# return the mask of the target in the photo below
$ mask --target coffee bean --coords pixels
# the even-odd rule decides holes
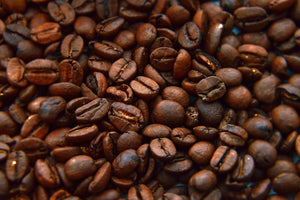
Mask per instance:
[[[132,149],[127,149],[121,153],[114,159],[112,163],[114,174],[119,177],[124,177],[135,171],[140,161],[139,162],[139,158],[137,155],[136,151]]]
[[[136,96],[137,96],[143,99],[151,99],[156,97],[157,96],[160,89],[158,84],[156,82],[149,78],[144,76],[138,76],[134,80],[130,82],[130,85]]]
[[[45,22],[45,23],[38,25],[32,28],[30,32],[30,36],[33,41],[43,45],[48,44],[50,44],[58,40],[62,37],[61,29],[60,25],[54,22]]]
[[[94,178],[89,185],[89,191],[93,193],[97,193],[100,192],[105,189],[106,185],[107,185],[110,178],[111,172],[111,164],[108,162],[106,162],[100,167],[96,173]]]
[[[35,175],[39,183],[46,188],[52,189],[58,187],[60,184],[60,178],[56,169],[53,163],[49,160],[44,161],[40,159],[38,159],[35,164]]]
[[[151,153],[158,159],[164,161],[173,159],[176,153],[176,148],[172,141],[170,139],[166,138],[156,138],[151,141],[150,146]]]
[[[237,152],[233,149],[231,149],[227,146],[219,146],[215,151],[212,156],[210,162],[210,166],[220,173],[225,173],[233,169],[237,162],[238,156]]]
[[[189,181],[189,185],[194,187],[200,191],[208,191],[213,188],[216,184],[217,182],[217,178],[215,174],[212,171],[204,169],[204,170],[199,171],[192,176]]]
[[[109,71],[109,76],[114,82],[118,83],[122,83],[127,82],[132,79],[135,75],[137,71],[137,66],[135,62],[135,61],[129,59],[121,58],[120,59],[114,62],[111,67]]]
[[[130,130],[135,131],[139,131],[143,126],[144,122],[144,118],[140,109],[134,106],[125,104],[120,102],[115,102],[111,104],[111,106],[110,110],[108,114],[108,117],[110,121],[115,127],[121,131],[128,131]]]
[[[77,155],[79,156],[75,156],[70,159],[65,163],[64,170],[68,179],[73,180],[79,180],[87,177],[91,175],[96,171],[96,167],[94,161],[91,157],[84,155]]]
[[[75,110],[76,120],[82,123],[87,123],[99,121],[108,113],[110,105],[109,104],[108,100],[104,98],[98,98],[94,100],[80,107],[79,107]]]
[[[8,155],[6,163],[6,175],[8,180],[12,182],[18,182],[24,177],[27,172],[29,168],[29,162],[28,158],[25,153],[26,152],[20,151],[15,151],[8,154]]]
[[[277,156],[277,152],[275,148],[269,143],[265,141],[261,140],[255,140],[255,141],[251,143],[248,149],[248,153],[254,158],[255,162],[259,167],[266,168],[270,167],[275,163]]]
[[[213,144],[209,142],[203,141],[201,141],[196,143],[192,146],[191,147],[188,152],[189,155],[193,161],[200,165],[204,165],[208,164],[214,152],[215,148]]]
[[[230,124],[224,125],[226,126],[221,127],[219,135],[221,141],[230,146],[235,146],[239,147],[240,146],[244,146],[245,142],[246,141],[248,137],[248,132],[247,134],[246,130],[241,127]]]

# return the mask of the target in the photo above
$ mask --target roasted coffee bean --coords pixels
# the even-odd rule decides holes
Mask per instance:
[[[163,161],[172,160],[174,157],[176,153],[176,148],[174,144],[170,139],[166,138],[156,138],[151,141],[150,146],[151,153],[158,159]]]
[[[55,21],[64,26],[70,25],[74,22],[75,18],[75,12],[73,8],[69,3],[61,1],[54,1],[48,3],[47,7],[50,15],[54,20]]]
[[[68,179],[73,180],[79,180],[87,177],[93,174],[96,170],[95,162],[94,161],[91,157],[84,155],[77,155],[79,156],[75,156],[70,159],[65,163],[64,170]]]
[[[66,102],[62,97],[58,96],[52,96],[54,97],[49,97],[41,103],[39,110],[39,115],[40,117],[43,121],[54,120],[58,117],[59,114],[65,110]]]
[[[153,122],[156,123],[160,123],[173,127],[182,125],[184,121],[184,108],[178,103],[174,101],[170,100],[162,100],[155,106],[152,112],[152,116],[151,117]]]
[[[190,148],[188,153],[192,160],[196,163],[200,165],[204,165],[208,164],[214,152],[215,148],[213,144],[209,142],[203,141],[201,141],[194,144]]]
[[[40,184],[46,188],[52,189],[58,187],[60,184],[61,183],[59,175],[55,166],[51,161],[52,160],[46,160],[44,161],[40,159],[38,159],[35,164],[35,174],[36,178]]]
[[[137,132],[131,131],[127,131],[129,132],[123,132],[125,133],[121,134],[117,141],[117,151],[120,153],[127,149],[138,149],[138,147],[142,145],[142,138]]]
[[[86,125],[79,125],[69,130],[69,132],[65,135],[67,141],[74,144],[79,144],[83,142],[87,142],[94,138],[97,135],[98,131],[98,127],[95,125],[90,125],[92,126]]]
[[[198,95],[203,101],[208,102],[212,102],[222,97],[226,92],[226,87],[223,81],[219,78],[215,76],[211,76],[201,80],[196,86],[196,91]]]
[[[84,72],[82,67],[78,61],[71,59],[64,59],[66,60],[62,60],[58,65],[58,73],[59,75],[58,80],[61,82],[69,82],[79,85],[82,83],[83,77]]]
[[[37,85],[49,85],[55,82],[58,78],[57,69],[58,71],[57,62],[51,60],[45,59],[36,59],[30,62],[25,65],[25,78],[30,82]]]
[[[48,44],[50,44],[58,40],[62,37],[61,28],[59,24],[52,22],[45,22],[45,23],[38,25],[32,28],[30,32],[30,36],[33,41],[43,45]]]
[[[275,162],[277,158],[277,152],[275,148],[269,143],[263,140],[254,140],[256,141],[252,142],[248,148],[248,153],[254,158],[255,162],[256,165],[262,168],[267,168],[272,166]]]
[[[226,144],[230,146],[240,147],[244,146],[246,139],[247,141],[248,135],[248,134],[245,129],[242,128],[242,127],[230,124],[226,124],[228,125],[223,126],[220,128],[219,139]]]
[[[277,160],[276,160],[273,166],[269,168],[268,168],[267,172],[267,176],[272,179],[276,177],[278,175],[282,173],[292,173],[297,174],[297,169],[295,164],[291,161],[283,159],[279,159]]]
[[[6,170],[6,175],[8,180],[12,182],[19,182],[25,175],[28,172],[29,168],[29,161],[24,151],[15,151],[8,154],[8,155],[5,168]]]
[[[202,35],[199,28],[198,27],[194,22],[187,22],[179,29],[178,34],[178,43],[185,49],[189,50],[193,50],[197,48],[201,43],[202,37]]]
[[[176,127],[178,128],[174,128],[171,133],[171,138],[173,142],[177,145],[181,147],[189,147],[195,143],[197,139],[195,135],[193,134],[191,130],[187,129],[188,128]]]
[[[127,149],[121,153],[114,159],[112,163],[114,174],[119,177],[124,177],[135,171],[140,161],[139,162],[139,158],[137,155],[136,151],[132,149]]]
[[[137,29],[136,36],[137,43],[141,46],[149,46],[155,40],[156,36],[156,29],[152,24],[148,23],[144,23]]]
[[[21,42],[23,40],[29,39],[30,35],[30,29],[25,26],[17,24],[7,24],[5,30],[2,35],[4,40],[10,45],[16,47],[20,41]]]
[[[66,36],[62,42],[61,47],[61,55],[65,58],[71,58],[75,59],[79,57],[83,50],[84,42],[83,38],[79,35],[74,34],[70,34]]]
[[[111,164],[108,162],[106,162],[99,168],[95,175],[94,179],[90,182],[89,187],[89,191],[93,193],[98,193],[105,189],[106,185],[107,185],[111,175]]]
[[[233,149],[231,149],[227,146],[219,146],[215,151],[212,156],[210,162],[210,166],[220,173],[225,173],[233,169],[233,168],[236,164],[238,159],[238,155],[236,151]]]
[[[13,58],[9,60],[6,70],[7,78],[8,82],[17,87],[25,87],[28,83],[24,76],[25,72],[25,64],[21,59],[17,58]]]
[[[144,184],[141,184],[133,186],[128,190],[128,199],[135,199],[144,200],[148,199],[150,200],[154,200],[151,190],[145,185]]]
[[[295,108],[295,109],[299,109],[300,105],[300,88],[297,87],[291,84],[282,84],[277,87],[277,91],[279,91],[281,98],[284,102],[285,103]]]
[[[160,71],[168,71],[172,69],[174,64],[175,63],[178,52],[174,49],[169,47],[162,47],[155,49],[150,55],[150,59],[151,65],[155,68]]]
[[[107,37],[111,37],[117,34],[122,28],[125,22],[124,18],[115,16],[104,20],[100,22],[100,23],[96,25],[96,32],[101,36]]]
[[[115,43],[108,41],[105,40],[100,43],[96,42],[95,44],[94,42],[94,49],[96,54],[101,57],[111,60],[115,60],[121,57],[123,53],[123,49],[118,45]]]
[[[75,111],[76,120],[79,122],[84,123],[89,123],[99,121],[108,113],[110,106],[108,100],[104,98],[98,98],[88,103],[77,108]]]
[[[215,174],[211,171],[206,169],[202,169],[204,170],[199,171],[192,176],[189,180],[189,185],[195,187],[197,190],[202,191],[208,191],[213,188],[216,184],[217,182],[217,178]]]
[[[287,194],[294,193],[298,191],[299,191],[300,184],[300,180],[299,176],[298,176],[293,173],[281,173],[273,179],[272,184],[274,191],[275,191],[280,194]],[[286,183],[290,183],[289,185]]]
[[[136,96],[141,98],[144,99],[152,99],[156,97],[158,95],[160,88],[158,84],[156,82],[149,78],[144,76],[139,76],[130,82],[130,85]]]
[[[272,116],[273,122],[276,128],[283,134],[288,134],[299,127],[299,117],[295,110],[291,107],[287,105],[279,105],[272,110]]]
[[[38,138],[33,137],[30,137],[22,139],[19,142],[18,141],[14,147],[14,151],[24,151],[30,162],[34,163],[37,159],[46,157],[46,156],[48,153],[48,147],[46,146],[46,142]]]
[[[236,167],[233,170],[231,174],[231,178],[234,180],[239,181],[243,181],[250,180],[252,177],[254,173],[255,167],[255,163],[253,157],[248,154],[243,155],[245,156],[240,156],[237,163]]]
[[[139,131],[143,126],[144,122],[144,118],[142,113],[140,109],[132,105],[128,105],[120,102],[115,102],[111,104],[111,107],[108,114],[108,117],[110,121],[115,127],[121,131],[128,131],[130,130],[135,131]]]
[[[114,62],[109,70],[109,78],[115,82],[118,83],[122,83],[127,82],[132,79],[135,75],[137,71],[137,66],[134,60],[124,58],[120,58],[120,59]]]

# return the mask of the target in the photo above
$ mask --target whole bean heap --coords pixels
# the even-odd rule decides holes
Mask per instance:
[[[222,0],[218,2],[190,0],[8,0],[1,0],[0,6],[0,198],[12,200],[76,200],[80,199],[101,200],[271,200],[300,199],[300,137],[299,133],[300,87],[300,0]]]

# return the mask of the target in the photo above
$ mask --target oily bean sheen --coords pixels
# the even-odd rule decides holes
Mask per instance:
[[[213,1],[181,0],[0,0],[0,199],[50,200],[249,200],[300,199],[300,137],[299,133],[300,121],[300,0],[219,0]]]

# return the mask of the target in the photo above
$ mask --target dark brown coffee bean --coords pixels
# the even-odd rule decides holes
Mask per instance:
[[[216,102],[207,103],[202,100],[199,97],[195,103],[197,107],[199,112],[199,119],[202,124],[206,126],[218,127],[223,117],[223,111],[224,113],[223,107],[219,102],[215,101]]]
[[[180,5],[173,5],[167,9],[166,14],[169,18],[171,20],[172,24],[176,26],[180,26],[182,25],[190,19],[190,15],[189,11],[182,6]]]
[[[197,140],[196,136],[194,135],[190,129],[185,128],[181,127],[176,127],[178,128],[174,128],[171,133],[171,138],[174,143],[180,147],[189,147],[194,144]]]
[[[0,111],[0,131],[3,133],[5,133],[11,136],[12,136],[16,135],[18,131],[18,127],[17,123],[13,120],[9,114],[3,111]]]
[[[137,66],[134,60],[124,58],[120,58],[120,59],[114,62],[109,70],[109,78],[115,82],[118,83],[122,83],[127,82],[132,79],[135,75],[137,71]]]
[[[127,131],[129,132],[123,132],[125,133],[121,134],[117,141],[117,151],[120,153],[126,150],[127,149],[135,149],[135,150],[139,148],[142,144],[142,139],[141,134],[140,136],[137,132],[131,131]]]
[[[220,128],[219,139],[226,144],[230,146],[240,147],[244,146],[245,143],[248,138],[248,134],[245,129],[242,128],[242,127],[231,124],[228,124]]]
[[[74,146],[66,146],[64,147],[58,147],[52,150],[50,154],[57,162],[65,162],[74,156],[76,156],[82,154],[80,147]]]
[[[130,85],[136,96],[137,96],[143,99],[150,99],[155,98],[158,94],[160,89],[158,84],[156,82],[149,78],[144,76],[139,76],[135,78],[135,80],[130,81]]]
[[[219,146],[215,151],[212,156],[210,162],[210,166],[220,173],[225,173],[233,169],[233,168],[236,164],[238,159],[238,155],[236,151],[233,149],[231,149],[227,146]]]
[[[240,65],[244,65],[250,67],[256,68],[259,70],[263,70],[267,65],[267,59],[268,53],[264,47],[256,45],[250,44],[246,44],[239,46],[238,51],[240,54],[239,59],[240,57],[240,61],[239,63]]]
[[[117,17],[112,17],[104,20],[100,22],[100,23],[96,25],[96,30],[97,34],[98,34],[103,37],[112,37],[118,33],[122,28],[125,22],[124,18],[115,16]]]
[[[203,141],[201,141],[196,143],[189,149],[188,154],[194,162],[198,164],[199,165],[205,165],[209,164],[209,162],[214,152],[215,148],[213,144],[209,142]]]
[[[155,68],[160,71],[168,71],[172,69],[173,67],[173,65],[176,60],[177,54],[178,54],[176,50],[172,48],[166,47],[162,47],[155,49],[150,55],[150,59],[151,65]]]
[[[47,6],[50,16],[57,22],[63,26],[71,25],[74,22],[75,18],[75,14],[76,16],[74,9],[68,2],[60,1],[51,1],[53,2],[49,2]]]
[[[65,135],[67,141],[73,144],[79,144],[83,142],[87,142],[94,138],[97,135],[98,131],[98,127],[95,125],[79,125],[69,130],[69,132]]]
[[[39,110],[39,115],[42,120],[46,121],[51,120],[55,120],[61,112],[65,110],[66,102],[62,97],[58,96],[52,96],[54,97],[49,97],[41,103]]]
[[[110,179],[111,173],[111,164],[108,162],[106,162],[99,168],[95,175],[93,180],[90,182],[89,187],[89,191],[93,193],[98,193],[104,190],[106,187]]]
[[[117,36],[114,38],[114,42],[119,45],[119,46],[125,50],[129,49],[135,45],[136,43],[136,39],[134,33],[130,31],[126,30],[119,32]]]
[[[107,95],[113,99],[117,101],[120,101],[126,103],[132,103],[134,94],[130,86],[129,86],[125,84],[121,84],[120,86],[112,86],[107,88],[106,91]]]
[[[96,171],[96,167],[94,161],[91,157],[84,155],[77,155],[79,156],[75,156],[70,159],[65,163],[64,170],[66,174],[68,179],[73,180],[79,180],[87,177],[91,175]]]
[[[91,56],[88,60],[88,68],[94,71],[99,71],[105,73],[107,73],[109,70],[112,64],[110,61],[103,59],[97,56]]]
[[[114,159],[112,163],[114,174],[118,177],[124,177],[135,171],[140,161],[135,150],[131,149],[127,149],[121,153]]]
[[[25,40],[29,39],[30,35],[30,30],[25,26],[17,24],[7,24],[5,30],[2,35],[5,42],[12,46],[16,47],[20,41]]]
[[[237,27],[238,27],[245,31],[259,31],[263,29],[268,25],[268,21],[267,18],[268,16],[266,12],[263,8],[259,7],[240,7],[234,11],[234,15],[236,20],[236,23]]]
[[[60,184],[61,183],[59,175],[56,168],[53,163],[52,164],[50,160],[46,160],[44,161],[40,159],[38,159],[35,164],[35,176],[39,183],[46,188],[52,189],[58,187]]]
[[[147,200],[145,199],[154,200],[151,190],[145,185],[143,184],[137,184],[139,185],[132,186],[128,191],[128,199]]]
[[[292,36],[296,29],[296,27],[295,22],[288,18],[284,18],[277,21],[276,20],[273,24],[272,23],[268,29],[268,34],[269,38],[273,40],[275,42],[282,42],[288,39]],[[282,30],[286,30],[284,32],[280,31]]]
[[[245,156],[240,156],[236,166],[233,170],[231,174],[231,178],[234,180],[238,181],[242,181],[251,180],[249,179],[253,176],[255,168],[255,163],[253,157],[248,154],[243,155]]]
[[[212,140],[217,137],[218,133],[218,130],[214,128],[210,127],[202,126],[197,126],[193,128],[193,132],[199,139],[204,140]]]
[[[73,0],[71,4],[74,9],[76,13],[76,14],[81,15],[86,15],[91,13],[95,11],[95,2],[86,0],[75,0],[74,2]]]
[[[89,123],[99,121],[107,114],[110,108],[110,104],[107,99],[103,98],[98,98],[86,104],[79,107],[75,110],[76,119],[78,122],[85,123]]]
[[[74,23],[74,30],[75,30],[77,34],[81,35],[82,37],[88,39],[86,40],[91,40],[95,39],[96,35],[96,29],[95,31],[96,23],[92,18],[84,16],[80,16],[78,17],[77,17]]]
[[[0,181],[1,179],[0,186],[0,194],[1,196],[5,196],[8,195],[9,191],[9,188],[10,186],[5,174],[5,172],[4,174],[1,170],[0,173]]]
[[[235,109],[246,109],[249,105],[251,102],[251,94],[250,92],[246,87],[242,86],[237,86],[228,89],[226,94],[225,97],[225,102],[231,107]]]
[[[6,143],[0,142],[0,162],[1,162],[5,161],[10,151],[10,148]]]
[[[183,48],[188,50],[192,50],[196,48],[200,45],[202,38],[202,36],[200,30],[197,25],[193,22],[187,22],[179,29],[178,34],[178,42]]]
[[[144,122],[144,118],[140,109],[132,105],[128,105],[120,102],[115,102],[111,104],[110,112],[109,110],[108,116],[109,120],[115,127],[121,131],[128,131],[130,130],[135,131],[139,131],[143,126]]]
[[[267,176],[272,179],[276,177],[278,175],[282,173],[292,173],[297,174],[297,169],[295,164],[291,161],[282,159],[277,159],[272,167],[268,168],[267,172]]]
[[[83,77],[83,69],[79,62],[75,60],[71,59],[65,59],[60,62],[58,66],[58,71],[59,75],[58,80],[61,82],[69,82],[79,85],[82,83]]]
[[[106,59],[113,60],[113,61],[116,60],[121,57],[123,53],[123,49],[118,45],[115,43],[108,41],[104,40],[100,43],[96,42],[94,45],[95,53],[99,56]]]
[[[108,189],[104,191],[94,197],[93,200],[112,200],[117,199],[121,196],[120,195],[119,191],[118,191],[114,189]]]
[[[251,117],[253,118],[249,118],[245,123],[243,127],[246,130],[249,135],[249,137],[252,137],[256,139],[264,139],[268,138],[271,134],[273,130],[273,127],[270,121],[264,118],[260,117]]]
[[[299,117],[295,110],[291,107],[287,105],[279,105],[272,110],[272,116],[273,122],[276,128],[283,134],[288,134],[299,127]]]
[[[180,104],[174,101],[170,100],[162,100],[155,106],[152,112],[151,118],[154,123],[159,123],[164,124],[171,127],[181,126],[183,124],[184,120],[184,113],[185,115],[184,109]]]
[[[27,85],[28,81],[24,78],[25,68],[25,64],[21,59],[17,58],[11,58],[8,63],[6,70],[7,78],[9,83],[17,87],[24,87]]]
[[[223,68],[216,71],[216,76],[217,76],[224,82],[227,87],[239,86],[242,81],[242,76],[241,72],[236,69],[232,68]]]
[[[147,125],[142,132],[143,135],[152,138],[156,138],[169,137],[171,132],[171,130],[168,126],[160,124],[149,124],[151,125]]]
[[[160,160],[164,161],[171,160],[173,159],[176,153],[176,148],[172,141],[170,139],[166,138],[156,138],[151,141],[150,146],[151,154],[152,152],[153,156]]]
[[[196,90],[199,97],[202,98],[203,101],[208,102],[212,102],[222,97],[226,92],[226,87],[223,81],[219,78],[215,76],[211,76],[201,80],[196,86]]]
[[[277,87],[277,91],[279,92],[280,96],[284,103],[293,107],[296,109],[299,109],[300,107],[300,88],[297,87],[291,84],[282,84]]]
[[[156,29],[152,24],[148,23],[143,23],[137,30],[136,35],[136,39],[137,43],[141,46],[148,46],[152,44],[156,37]]]
[[[272,184],[274,191],[275,191],[280,194],[290,194],[299,191],[300,183],[300,177],[296,175],[293,173],[281,173],[273,179]]]
[[[29,169],[29,161],[24,151],[15,151],[8,154],[8,155],[5,167],[6,171],[6,175],[8,180],[12,182],[19,182],[25,175]]]
[[[256,165],[262,168],[267,168],[272,166],[275,162],[277,158],[277,152],[275,148],[269,143],[265,141],[261,140],[254,140],[256,141],[252,142],[248,148],[248,153],[254,158],[255,162]]]
[[[32,162],[39,158],[43,158],[47,155],[48,151],[48,149],[45,142],[42,140],[38,138],[33,137],[29,137],[21,140],[14,146],[14,150],[17,151],[24,151],[26,154],[29,160]]]
[[[38,25],[32,28],[30,32],[31,39],[39,44],[45,45],[46,44],[50,44],[58,40],[62,37],[62,34],[60,29],[60,25],[56,23],[52,22],[45,22],[45,23]]]
[[[204,170],[199,171],[192,176],[189,180],[189,185],[195,187],[197,190],[202,191],[208,191],[212,189],[217,183],[217,178],[215,174],[211,171],[206,169],[202,169]]]
[[[51,96],[60,96],[67,100],[72,99],[73,99],[80,96],[81,94],[81,88],[78,86],[72,83],[68,82],[59,82],[61,83],[56,83],[52,84],[48,87],[48,91]]]
[[[68,34],[63,40],[61,46],[61,51],[60,49],[61,55],[65,58],[70,58],[75,59],[79,57],[83,50],[84,45],[84,41],[83,39],[80,35],[72,34]]]
[[[43,59],[36,59],[30,62],[25,65],[25,78],[30,82],[37,85],[49,85],[55,82],[58,78],[57,70],[58,70],[57,66],[57,62],[51,60]]]
[[[255,83],[253,88],[253,92],[255,96],[261,103],[270,104],[274,103],[277,99],[276,88],[280,83],[280,81],[276,76],[272,75],[268,76],[267,76],[256,82]]]

